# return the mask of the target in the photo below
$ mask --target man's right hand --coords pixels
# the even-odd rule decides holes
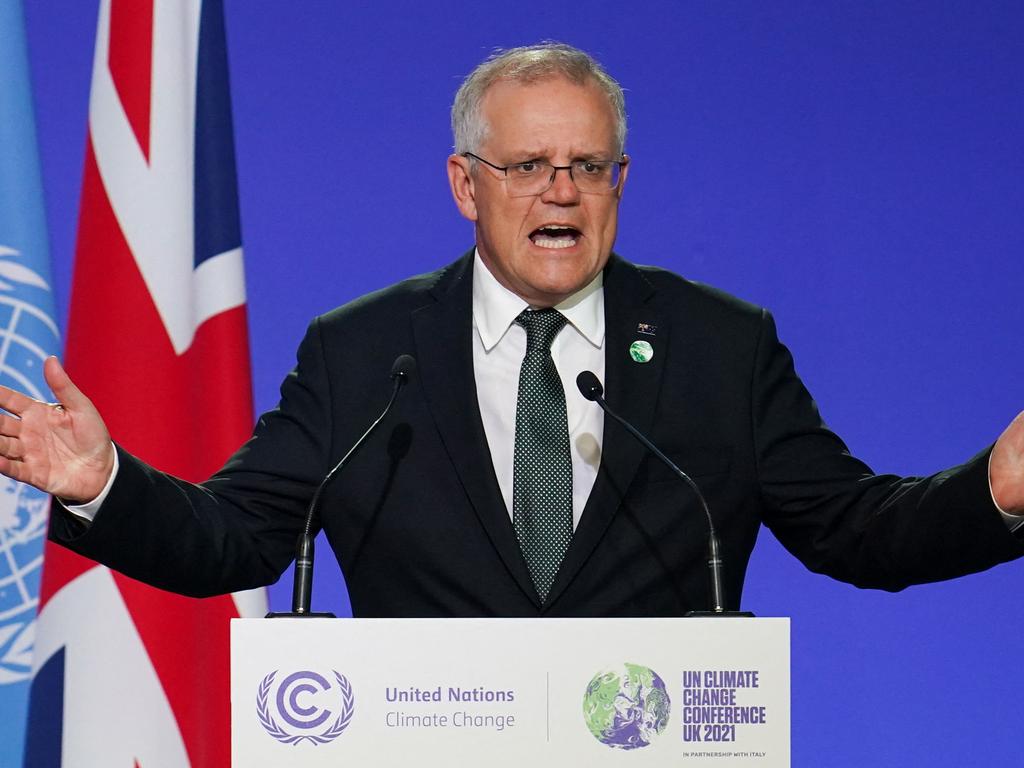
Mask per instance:
[[[114,467],[114,452],[109,433],[99,413],[88,398],[76,387],[55,357],[51,356],[44,362],[44,376],[58,403],[45,403],[0,385],[0,408],[9,413],[0,414],[0,473],[54,495],[69,504],[86,503],[96,498],[104,488]]]

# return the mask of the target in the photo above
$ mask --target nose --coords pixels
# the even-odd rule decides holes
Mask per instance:
[[[553,171],[553,178],[549,188],[541,195],[542,201],[563,205],[572,205],[578,200],[580,193],[571,175],[571,167],[555,167]]]

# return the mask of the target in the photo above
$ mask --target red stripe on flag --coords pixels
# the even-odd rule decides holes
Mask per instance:
[[[144,155],[148,161],[149,155],[153,29],[153,0],[111,0],[110,40],[108,63],[112,78],[128,120]]]

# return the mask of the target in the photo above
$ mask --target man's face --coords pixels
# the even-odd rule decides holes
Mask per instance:
[[[481,258],[501,284],[535,306],[553,306],[589,283],[606,265],[616,236],[618,206],[626,167],[617,189],[606,194],[581,194],[566,171],[558,171],[551,187],[539,196],[511,197],[506,191],[502,173],[477,162],[471,171],[468,159],[452,155],[448,162],[449,179],[461,213],[476,224],[476,242]],[[500,167],[532,160],[542,160],[561,167],[580,159],[618,160],[615,114],[607,98],[594,82],[581,86],[559,76],[528,84],[499,81],[487,89],[481,107],[488,132],[475,153]],[[558,229],[556,237],[543,234],[544,227]]]

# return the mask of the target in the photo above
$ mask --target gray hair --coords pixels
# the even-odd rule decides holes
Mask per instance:
[[[562,76],[579,85],[595,82],[607,97],[616,117],[616,139],[620,153],[624,150],[627,126],[623,88],[603,68],[596,60],[584,51],[563,43],[545,42],[540,44],[497,51],[468,75],[457,91],[451,112],[455,154],[477,151],[487,134],[488,126],[481,113],[481,103],[488,88],[498,80],[528,84],[551,77]]]

